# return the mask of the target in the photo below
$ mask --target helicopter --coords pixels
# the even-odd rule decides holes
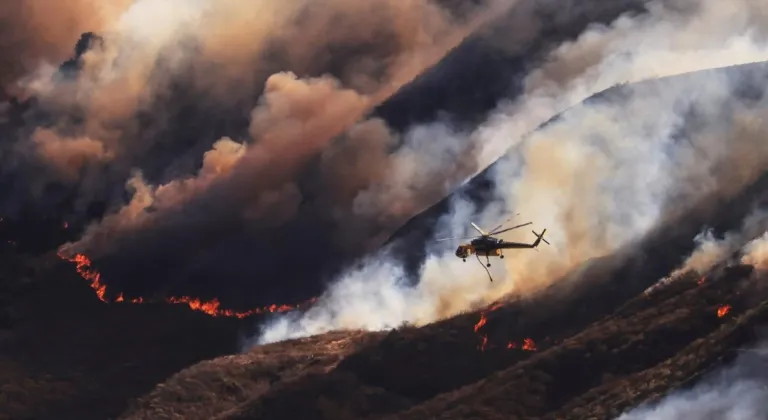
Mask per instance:
[[[504,258],[503,249],[536,249],[542,241],[549,245],[550,243],[543,237],[546,232],[546,228],[539,234],[532,230],[537,239],[532,243],[509,242],[493,236],[532,224],[532,221],[501,230],[499,230],[508,220],[489,231],[491,232],[486,232],[473,222],[470,222],[471,226],[480,233],[480,236],[465,238],[448,238],[438,239],[438,241],[452,240],[461,239],[459,240],[473,239],[468,243],[459,245],[455,252],[456,257],[461,258],[465,263],[467,257],[474,253],[481,265],[480,256],[486,256],[486,262],[485,266],[491,267],[489,257],[495,257]]]

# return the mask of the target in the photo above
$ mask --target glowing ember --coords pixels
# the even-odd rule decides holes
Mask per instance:
[[[731,306],[729,305],[721,305],[717,310],[717,316],[719,317],[723,317],[729,313],[731,309]]]
[[[535,342],[530,338],[526,338],[523,340],[523,344],[521,348],[516,342],[512,341],[510,341],[507,345],[507,349],[516,349],[520,348],[525,351],[536,351],[537,349]]]
[[[479,348],[480,351],[484,351],[486,347],[488,340],[487,335],[483,335],[482,337],[481,335],[481,343],[478,348]]]
[[[703,285],[706,281],[706,277],[704,276],[702,276],[697,282],[697,283],[699,286]]]
[[[257,308],[247,311],[236,311],[225,309],[220,307],[220,302],[216,299],[209,301],[203,301],[199,299],[184,296],[182,297],[171,297],[165,300],[168,303],[179,304],[184,304],[193,310],[202,312],[212,316],[218,316],[242,318],[257,314],[266,313],[284,312],[292,310],[304,305],[291,306],[289,305],[272,305],[261,308]],[[71,258],[65,257],[59,253],[60,257],[76,264],[76,270],[80,276],[89,281],[91,288],[95,291],[98,298],[104,302],[109,302],[106,298],[106,286],[100,282],[100,274],[91,268],[91,262],[84,254],[77,254]],[[120,294],[115,298],[114,302],[125,302],[124,294]],[[130,303],[145,303],[141,297],[130,300]],[[304,304],[313,303],[317,298],[313,298]]]
[[[537,349],[535,342],[531,339],[529,338],[525,338],[523,344],[522,349],[528,351],[536,351]]]

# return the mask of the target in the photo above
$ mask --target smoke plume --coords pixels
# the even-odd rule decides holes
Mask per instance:
[[[730,367],[710,375],[691,389],[676,392],[653,404],[644,405],[621,415],[617,420],[668,420],[685,418],[696,419],[715,418],[727,420],[756,419],[764,418],[768,408],[768,384],[766,380],[767,370],[765,360],[768,349],[768,343],[763,341],[753,348],[745,349]]]
[[[747,243],[742,250],[742,254],[741,261],[742,263],[751,265],[760,271],[764,271],[768,270],[768,232],[764,232],[763,234]]]
[[[81,33],[88,31],[101,31],[113,24],[119,15],[130,4],[132,0],[119,0],[106,3],[95,0],[78,0],[65,3],[58,3],[45,0],[5,0],[0,11],[0,92],[17,93],[17,89],[13,86],[17,79],[35,70],[41,62],[59,62],[71,56],[73,43]],[[0,93],[0,100],[6,100]]]
[[[755,209],[743,222],[740,230],[726,232],[722,238],[716,237],[712,229],[706,229],[693,238],[697,246],[695,250],[685,261],[682,266],[671,273],[669,278],[675,278],[689,271],[693,271],[701,275],[717,264],[731,257],[733,253],[744,247],[751,247],[747,244],[768,228],[768,215],[764,209]]]
[[[439,237],[471,237],[469,220],[488,228],[501,222],[506,214],[521,212],[539,229],[546,227],[552,247],[543,246],[538,253],[527,251],[510,252],[491,269],[495,282],[489,283],[485,271],[452,256],[455,244],[431,246],[417,286],[408,286],[399,262],[388,260],[386,251],[344,274],[305,315],[284,315],[267,324],[257,342],[262,343],[342,328],[392,328],[404,323],[425,324],[498,299],[513,293],[531,293],[555,281],[587,261],[624,249],[656,226],[686,210],[686,204],[708,197],[713,200],[731,197],[753,182],[768,165],[768,152],[762,139],[767,131],[763,93],[765,66],[736,68],[723,72],[707,72],[675,78],[661,78],[691,71],[767,60],[762,2],[735,3],[670,1],[653,4],[646,15],[621,17],[609,25],[589,28],[574,41],[561,45],[524,80],[525,95],[500,107],[473,135],[483,139],[478,158],[480,167],[508,149],[493,169],[495,202],[481,210],[457,197],[452,212],[439,221]],[[579,106],[573,106],[594,93],[614,85],[648,79],[659,79],[621,86]],[[534,239],[523,230],[500,235],[505,239],[526,242]],[[526,134],[564,109],[557,119],[531,134]],[[699,36],[703,27],[710,28],[706,36]]]
[[[108,207],[102,220],[88,225],[82,238],[62,247],[63,254],[86,253],[100,266],[106,282],[124,286],[128,295],[157,291],[161,294],[190,281],[193,290],[186,293],[211,294],[204,286],[212,275],[236,279],[232,290],[247,289],[255,277],[281,275],[293,279],[295,290],[304,278],[320,278],[329,261],[377,247],[395,227],[438,199],[477,169],[473,144],[447,123],[437,122],[398,133],[369,113],[378,105],[439,60],[479,26],[511,6],[512,0],[463,4],[379,0],[363,3],[344,0],[245,3],[233,0],[158,1],[139,0],[113,10],[111,17],[80,38],[74,55],[62,66],[48,64],[64,58],[54,54],[27,70],[13,87],[21,98],[35,98],[20,125],[3,138],[2,170],[14,186],[1,193],[4,214],[30,207],[61,208],[63,203],[74,202],[70,218],[88,222],[94,204]],[[296,298],[289,289],[280,296],[262,296],[263,300]],[[440,162],[425,166],[426,156],[440,156]],[[254,296],[270,283],[259,281]],[[296,250],[295,238],[302,238],[302,250]]]

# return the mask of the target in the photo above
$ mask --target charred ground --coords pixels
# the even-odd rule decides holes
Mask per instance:
[[[421,328],[406,327],[386,333],[339,332],[258,347],[239,355],[215,358],[235,351],[242,322],[211,317],[177,306],[159,305],[103,304],[96,299],[86,285],[61,262],[23,274],[22,261],[17,269],[3,277],[27,278],[27,291],[17,291],[12,322],[3,337],[2,412],[10,419],[113,418],[125,410],[121,418],[255,419],[260,418],[397,418],[611,418],[642,402],[665,395],[670,389],[692,385],[700,375],[735,356],[737,349],[756,341],[756,327],[768,321],[768,294],[764,278],[747,265],[720,266],[703,278],[693,273],[654,293],[618,298],[609,281],[592,289],[591,295],[564,304],[550,294],[469,313]],[[598,298],[611,301],[617,309],[609,311],[588,304]],[[563,306],[573,309],[570,313],[558,313],[552,309]],[[728,305],[729,311],[721,318],[717,312]],[[523,348],[524,339],[531,339],[535,345]],[[474,330],[483,317],[488,321]]]
[[[420,328],[406,327],[385,333],[341,332],[261,346],[235,356],[242,338],[261,318],[232,319],[193,312],[186,305],[102,303],[70,264],[48,251],[77,236],[88,220],[101,218],[107,201],[97,202],[63,228],[76,205],[71,191],[57,185],[44,191],[55,199],[34,210],[17,201],[2,227],[0,341],[0,418],[19,419],[187,418],[191,419],[322,418],[330,419],[377,418],[614,418],[624,410],[693,383],[707,371],[732,358],[738,348],[756,340],[756,327],[768,321],[766,279],[747,265],[721,266],[709,273],[689,276],[654,294],[646,295],[642,291],[675,268],[693,248],[691,238],[707,224],[721,231],[736,226],[767,191],[764,178],[738,194],[704,202],[660,226],[629,251],[589,262],[584,273],[563,279],[534,297],[467,313]],[[609,21],[620,12],[640,7],[643,2],[612,2],[616,9],[585,9],[572,20],[550,28],[513,54],[474,38],[457,48],[446,60],[450,65],[436,67],[374,111],[398,128],[448,112],[458,126],[473,124],[502,98],[520,89],[513,74],[522,75],[553,45],[578,34],[589,21]],[[341,255],[322,241],[310,246],[317,259],[294,265],[290,240],[273,248],[278,255],[261,256],[275,263],[272,278],[294,280],[294,285],[280,280],[281,292],[299,300],[321,290],[323,274],[331,273],[358,254]],[[205,131],[211,138],[243,129],[246,119],[242,112],[215,124],[210,122],[230,113],[191,105],[182,86],[170,91],[174,120],[159,134],[193,138]],[[424,258],[423,245],[440,216],[448,212],[448,199],[412,220],[393,237],[411,246],[399,250],[416,271]],[[206,272],[195,286],[176,289],[203,297],[230,297],[230,302],[248,305],[239,297],[252,295],[272,304],[271,282],[261,282],[258,290],[205,283],[213,272]],[[121,275],[142,277],[149,286],[133,293],[162,296],[174,292],[155,268],[173,260],[149,257]],[[258,242],[297,235],[323,237],[330,220],[307,219],[254,240]],[[40,118],[33,99],[25,103],[11,99],[9,117],[0,134],[14,136],[26,120]],[[480,205],[487,202],[492,185],[489,169],[457,192]],[[764,64],[732,70],[753,75],[742,79],[765,82]],[[24,178],[5,178],[3,192],[16,198]],[[542,2],[541,22],[556,22],[553,2]],[[763,89],[747,84],[743,95],[761,97]],[[211,145],[186,144],[189,157]],[[465,64],[485,62],[496,61],[483,72]],[[120,263],[104,275],[121,274]],[[303,212],[311,215],[315,209],[309,200]],[[158,153],[175,158],[174,149]],[[199,121],[199,126],[180,123],[189,120]],[[192,157],[181,165],[196,166]],[[621,94],[621,89],[614,89],[604,95]],[[717,314],[727,304],[725,316]]]
[[[485,312],[488,322],[475,333],[473,327],[481,317],[478,313],[468,314],[420,329],[407,328],[384,334],[378,333],[342,332],[259,347],[243,355],[223,358],[182,371],[141,399],[121,418],[142,419],[171,417],[233,419],[322,418],[326,419],[381,418],[545,418],[560,419],[613,418],[638,404],[664,395],[672,389],[693,384],[697,378],[735,355],[737,349],[756,340],[755,328],[768,320],[768,297],[762,279],[748,266],[736,266],[711,273],[701,285],[698,276],[683,278],[671,288],[657,294],[636,296],[615,312],[583,327],[576,335],[567,333],[568,327],[538,331],[534,349],[509,348],[510,342],[522,343],[528,329],[521,316],[531,308],[524,302],[513,303]],[[489,339],[484,351],[477,349],[484,335]],[[218,385],[221,381],[234,383],[228,391]],[[341,343],[350,343],[346,349],[328,349]],[[288,367],[281,365],[286,358],[293,359]],[[727,304],[730,310],[722,316],[718,315]],[[552,308],[546,300],[536,303]],[[206,410],[198,416],[201,402]]]
[[[693,385],[706,373],[732,359],[739,349],[757,340],[757,328],[768,320],[768,292],[765,275],[744,264],[721,264],[708,273],[689,273],[666,287],[648,294],[643,291],[677,267],[693,248],[691,238],[707,225],[723,231],[736,227],[750,211],[765,206],[768,180],[765,175],[734,195],[706,199],[660,225],[639,242],[610,256],[588,262],[580,274],[566,277],[532,297],[510,301],[417,328],[408,326],[387,332],[342,331],[257,347],[235,356],[240,340],[259,318],[241,320],[209,316],[188,310],[185,305],[103,304],[70,265],[50,253],[42,255],[5,243],[3,285],[6,291],[3,341],[2,402],[7,418],[102,418],[149,419],[167,418],[212,419],[320,418],[324,419],[387,418],[545,418],[550,419],[611,418],[643,402],[657,399],[674,389]],[[764,78],[763,64],[734,69]],[[67,235],[66,228],[50,229],[51,242]],[[434,220],[435,216],[425,213],[424,220]]]

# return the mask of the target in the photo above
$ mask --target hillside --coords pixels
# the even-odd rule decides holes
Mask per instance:
[[[1,87],[0,126],[0,420],[205,419],[583,419],[654,420],[767,418],[768,404],[763,328],[768,318],[768,190],[767,50],[762,43],[762,4],[739,0],[727,9],[714,0],[561,0],[394,2],[381,0],[359,3],[331,0],[322,11],[314,3],[266,2],[274,15],[249,2],[174,3],[182,12],[167,13],[166,2],[137,2],[110,25],[92,22],[64,64],[43,66],[24,80],[32,95],[12,97]],[[474,259],[464,265],[452,254],[459,239],[437,243],[436,236],[467,236],[470,221],[491,226],[518,211],[552,242],[535,253],[525,249],[494,261],[493,283]],[[47,7],[21,2],[0,21],[28,30],[12,48],[32,60],[38,42],[73,43],[53,36],[60,24]],[[61,19],[74,28],[92,17],[81,4],[80,21]],[[527,243],[530,228],[512,233]],[[11,78],[0,65],[0,83]]]
[[[420,329],[405,329],[386,334],[339,333],[258,347],[242,355],[218,359],[179,372],[141,400],[121,418],[130,419],[169,418],[265,419],[294,418],[448,418],[525,418],[610,419],[644,401],[661,397],[672,389],[693,384],[698,377],[724,361],[732,360],[737,349],[756,340],[754,328],[768,321],[768,297],[761,277],[752,275],[752,267],[736,266],[708,276],[704,285],[698,285],[698,276],[681,280],[673,289],[653,296],[640,295],[626,303],[622,309],[570,335],[555,328],[540,331],[524,349],[526,324],[518,318],[527,312],[525,303],[511,303],[485,313],[488,321],[475,335],[473,325],[480,319],[476,312]],[[481,335],[488,336],[488,344],[480,351]],[[721,317],[717,312],[728,305],[729,311]],[[372,342],[365,344],[358,342],[364,337]],[[227,390],[219,383],[232,383]],[[279,366],[288,359],[291,366]]]
[[[11,245],[4,250],[4,285],[13,286],[13,309],[8,311],[3,350],[2,400],[7,418],[237,419],[288,418],[348,419],[409,418],[613,418],[645,401],[656,400],[677,388],[694,386],[705,373],[735,358],[736,351],[757,341],[756,327],[766,323],[768,300],[764,274],[745,264],[720,264],[708,273],[689,273],[667,287],[648,295],[643,291],[678,267],[695,246],[690,239],[706,225],[722,231],[736,228],[749,212],[766,200],[768,178],[762,176],[731,195],[706,196],[662,223],[638,243],[628,244],[629,249],[598,259],[532,296],[514,299],[417,328],[408,326],[385,332],[342,331],[259,346],[234,356],[241,342],[266,315],[237,319],[210,316],[189,310],[187,305],[102,303],[70,264],[50,254],[38,257],[24,256]],[[763,63],[642,83],[662,89],[685,81],[697,83],[715,74],[729,74],[732,80],[751,84],[766,77]],[[587,103],[622,100],[626,86],[602,93]],[[455,193],[463,195],[479,192],[490,169]],[[435,220],[437,207],[409,223],[413,232]]]
[[[227,393],[227,407],[217,411],[221,418],[378,418],[389,415],[396,418],[611,418],[645,401],[656,399],[679,387],[688,386],[720,363],[733,359],[736,350],[757,340],[756,329],[765,322],[767,297],[761,275],[746,265],[721,265],[707,273],[690,273],[663,291],[648,295],[643,291],[679,266],[696,245],[690,240],[707,225],[721,232],[736,229],[757,204],[765,203],[768,178],[762,176],[736,192],[719,191],[685,207],[658,226],[639,243],[629,244],[627,249],[589,264],[534,296],[455,317],[420,328],[406,327],[385,334],[371,334],[372,344],[359,348],[337,363],[299,378],[292,378],[233,403]],[[676,84],[697,83],[725,75],[744,96],[745,101],[762,96],[753,88],[766,78],[766,64],[759,63],[618,87],[595,96],[588,104],[624,100],[633,91],[662,91]],[[154,418],[168,409],[191,417],[193,412],[167,401],[163,386],[141,400],[124,418]],[[440,204],[412,221],[403,231],[411,246],[419,225],[430,226],[440,217]],[[493,167],[470,182],[456,194],[481,196]],[[258,347],[238,357],[241,362],[269,351],[288,351],[296,342],[290,341]],[[176,387],[194,379],[193,368],[168,380]],[[350,398],[353,388],[365,391]],[[475,333],[474,328],[482,318],[486,320]],[[254,363],[253,369],[263,369],[264,363]],[[315,340],[330,340],[332,336],[319,336]],[[359,337],[361,333],[351,331],[349,337]],[[442,205],[445,212],[449,197]],[[395,236],[393,243],[404,240]]]

